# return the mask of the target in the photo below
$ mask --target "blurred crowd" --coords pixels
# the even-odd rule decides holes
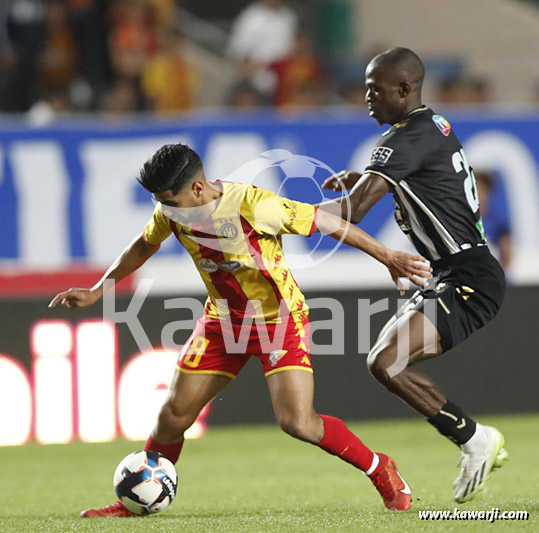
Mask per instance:
[[[139,111],[163,114],[175,114],[197,109],[200,105],[198,96],[201,89],[200,68],[185,52],[189,39],[180,29],[175,0],[0,0],[0,112],[31,113],[43,119],[73,112],[98,112],[111,115],[120,115]],[[341,104],[364,106],[362,70],[358,68],[356,77],[339,76],[326,57],[316,52],[310,28],[301,26],[298,16],[284,0],[257,0],[247,5],[232,23],[226,45],[222,51],[223,60],[233,64],[237,74],[234,82],[223,87],[221,105],[245,111],[270,106],[291,110]],[[446,104],[476,104],[489,102],[489,86],[483,79],[457,78],[441,80],[437,101]]]
[[[193,107],[197,71],[183,59],[182,52],[183,37],[175,27],[175,5],[173,0],[5,0],[3,11],[4,36],[1,40],[1,107],[4,112],[26,112],[41,106],[56,114],[72,111],[99,111],[117,113],[147,110],[181,112]]]

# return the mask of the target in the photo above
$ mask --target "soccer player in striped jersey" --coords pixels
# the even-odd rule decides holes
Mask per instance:
[[[385,264],[393,278],[408,277],[423,285],[430,276],[430,268],[424,264],[424,258],[390,250],[353,225],[312,205],[281,198],[266,190],[243,184],[207,181],[199,155],[183,144],[162,146],[143,167],[139,181],[159,202],[142,235],[134,240],[93,289],[71,289],[57,295],[51,303],[51,308],[60,303],[69,308],[86,307],[96,302],[103,295],[103,285],[106,280],[117,282],[137,269],[158,250],[161,243],[174,234],[190,254],[208,291],[205,312],[180,354],[170,393],[160,412],[156,426],[145,448],[159,452],[174,463],[178,460],[184,441],[183,435],[201,411],[240,371],[252,354],[261,359],[277,420],[284,431],[296,438],[314,444],[365,472],[380,493],[387,508],[398,510],[410,509],[411,490],[400,475],[392,458],[380,453],[374,453],[337,418],[315,413],[313,406],[314,383],[309,352],[309,325],[307,304],[287,265],[281,246],[282,234],[295,234],[309,236],[315,231],[321,231],[364,251]],[[119,502],[105,508],[83,511],[82,517],[132,516]]]
[[[461,472],[454,484],[454,499],[459,502],[469,501],[483,487],[491,470],[500,466],[507,457],[503,436],[497,429],[479,424],[446,398],[432,380],[411,366],[417,362],[445,353],[495,317],[503,301],[505,286],[503,271],[488,249],[480,213],[476,182],[461,145],[447,120],[422,104],[421,91],[424,75],[423,63],[415,53],[405,48],[393,48],[375,57],[366,68],[366,100],[372,117],[379,123],[392,126],[382,136],[373,150],[370,163],[363,174],[345,170],[325,181],[323,188],[352,188],[349,198],[351,213],[346,202],[341,203],[343,215],[358,224],[372,206],[390,191],[394,197],[396,222],[421,254],[428,258],[434,268],[434,283],[413,295],[382,330],[368,357],[368,367],[375,378],[424,416],[444,435],[461,447]],[[398,331],[408,331],[409,350],[401,350]]]

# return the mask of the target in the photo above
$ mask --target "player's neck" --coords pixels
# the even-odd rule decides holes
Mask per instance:
[[[223,194],[223,187],[221,182],[217,181],[212,182],[206,181],[207,185],[208,185],[205,189],[203,199],[203,203],[206,204],[213,202],[219,199]]]
[[[392,126],[393,126],[406,120],[413,114],[420,111],[426,109],[426,106],[419,101],[418,103],[417,101],[412,104],[407,105],[405,109],[403,109],[402,113],[397,120],[391,122],[387,122]]]
[[[402,119],[403,120],[407,119],[408,117],[418,111],[423,110],[426,106],[420,102],[419,103],[415,103],[412,105],[410,105]]]
[[[215,211],[219,205],[223,195],[223,188],[221,182],[206,182],[210,185],[205,188],[203,195],[201,199],[200,212],[204,215],[200,218],[206,218],[212,215]]]

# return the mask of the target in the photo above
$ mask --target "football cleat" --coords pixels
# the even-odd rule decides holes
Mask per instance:
[[[484,449],[477,453],[467,453],[462,450],[460,459],[458,464],[461,468],[460,476],[454,481],[454,497],[455,501],[462,503],[470,500],[479,492],[483,489],[489,476],[492,471],[502,466],[504,462],[508,459],[508,454],[504,447],[504,437],[497,429],[487,426],[482,426],[487,435],[487,443]]]
[[[399,472],[396,464],[393,458],[381,453],[377,453],[380,462],[374,473],[369,476],[371,481],[382,497],[384,504],[388,509],[399,511],[409,510],[412,497],[410,488]]]
[[[116,503],[102,508],[92,509],[88,509],[81,512],[80,515],[81,518],[88,518],[111,517],[125,517],[140,516],[133,513],[123,506],[121,502]]]

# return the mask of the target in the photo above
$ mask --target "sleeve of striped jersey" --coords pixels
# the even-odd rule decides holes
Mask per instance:
[[[294,234],[306,236],[311,236],[315,228],[316,208],[312,205],[280,197],[269,191],[257,188],[249,188],[243,200],[240,215],[245,218],[257,233],[273,235]]]
[[[148,244],[157,245],[164,241],[172,232],[169,222],[157,205],[154,210],[152,218],[146,223],[143,233],[143,238]]]
[[[419,143],[411,143],[407,136],[403,127],[382,137],[378,142],[371,154],[370,164],[366,167],[365,172],[372,172],[386,178],[391,184],[395,185],[401,180],[410,176],[420,168],[422,156]]]

